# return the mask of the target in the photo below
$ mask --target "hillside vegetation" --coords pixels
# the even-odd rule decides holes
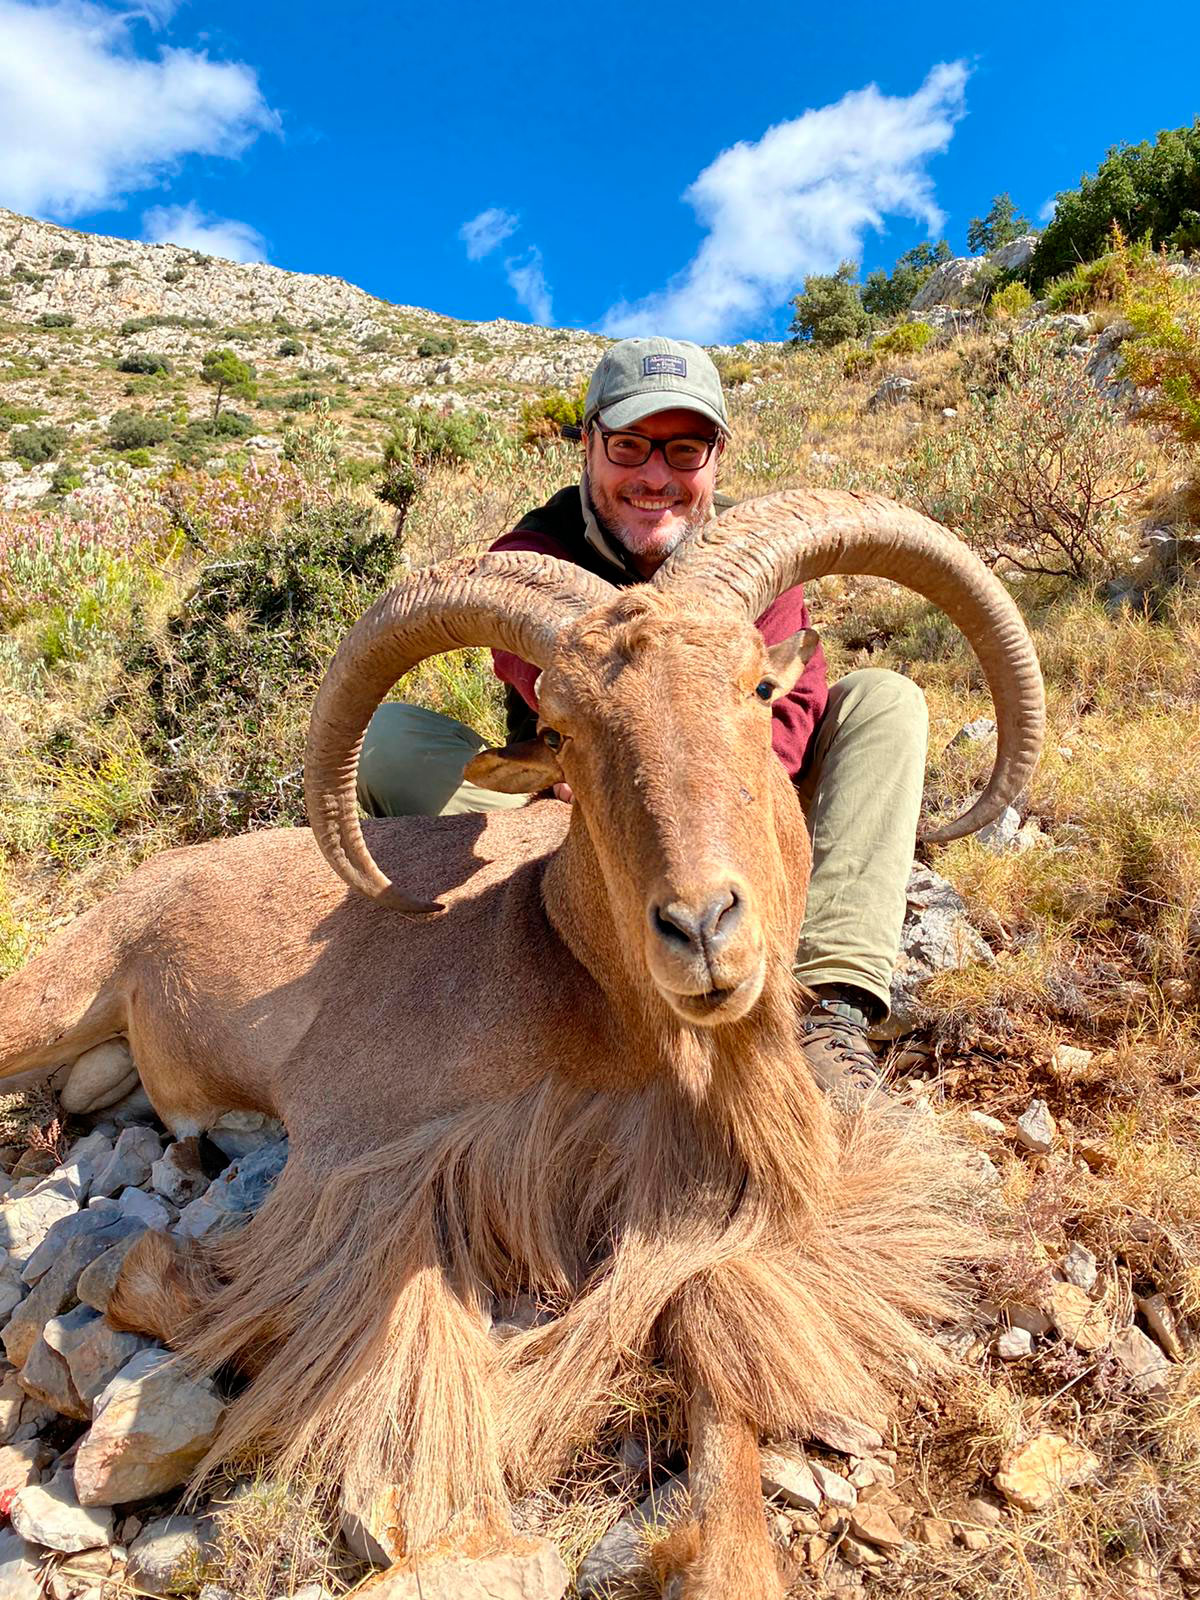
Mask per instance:
[[[1023,805],[1021,844],[965,840],[927,854],[963,896],[991,958],[939,974],[923,989],[919,1030],[890,1047],[897,1090],[959,1130],[991,1163],[1001,1252],[980,1280],[973,1319],[946,1335],[962,1367],[940,1394],[912,1396],[889,1453],[895,1482],[875,1497],[905,1522],[906,1542],[888,1552],[847,1536],[844,1519],[775,1507],[772,1522],[798,1584],[928,1596],[1177,1595],[1200,1585],[1200,620],[1200,286],[1151,249],[1117,240],[1098,262],[1059,281],[1038,306],[1019,295],[952,325],[901,321],[882,338],[721,352],[735,433],[720,487],[739,499],[801,484],[887,493],[946,523],[1010,582],[1040,649],[1050,705],[1047,751]],[[111,416],[124,409],[171,423],[140,467],[0,513],[0,972],[9,972],[151,852],[223,832],[303,821],[300,773],[306,718],[320,674],[343,630],[403,569],[486,544],[578,472],[577,450],[540,423],[575,390],[600,341],[522,330],[523,352],[494,334],[379,305],[287,331],[279,320],[199,329],[160,321],[135,333],[19,321],[15,290],[0,331],[8,431],[65,429],[54,459],[80,466],[114,461]],[[954,737],[991,708],[979,668],[952,626],[920,598],[872,579],[814,584],[809,600],[836,674],[867,663],[907,672],[925,691],[933,722],[926,808],[954,807],[991,765],[988,741]],[[646,1479],[596,1457],[532,1516],[575,1558],[646,1489]],[[232,401],[287,449],[227,448],[209,433],[191,456],[187,430],[214,411],[199,365],[209,346],[253,357],[257,401]],[[500,737],[503,711],[488,661],[470,652],[429,662],[396,690]],[[1149,1382],[1111,1341],[1075,1339],[1052,1311],[1071,1249],[1096,1257],[1090,1301],[1106,1329],[1147,1328],[1169,1359]],[[1048,1432],[1091,1454],[1095,1464],[1036,1509],[1022,1510],[991,1487],[1005,1457]],[[409,409],[428,361],[416,347],[435,331],[476,356],[486,419]],[[671,1460],[670,1424],[650,1406],[630,1423],[657,1463]],[[1044,1101],[1051,1131],[1036,1150],[1015,1129],[1034,1100]],[[130,350],[160,353],[170,370],[118,372]],[[210,270],[165,253],[161,276]],[[1029,1326],[1028,1350],[1002,1346],[1003,1334]]]

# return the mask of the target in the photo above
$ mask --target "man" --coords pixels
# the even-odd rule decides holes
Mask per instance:
[[[879,1081],[866,1030],[887,1013],[892,972],[898,950],[922,790],[928,726],[924,697],[909,680],[891,672],[864,669],[827,686],[824,656],[818,648],[792,691],[773,705],[773,747],[797,786],[812,836],[813,866],[805,922],[794,971],[817,1002],[799,1021],[808,1062],[819,1082],[848,1100],[860,1098]],[[719,376],[708,356],[694,343],[654,338],[622,340],[605,352],[589,384],[583,425],[584,469],[579,485],[565,488],[492,545],[493,550],[530,550],[557,556],[623,586],[648,580],[675,547],[711,518],[718,465],[730,432]],[[360,800],[371,815],[434,814],[524,804],[526,797],[494,794],[462,781],[462,767],[485,743],[470,728],[421,708],[388,703],[379,709],[367,732],[359,768]],[[510,739],[528,736],[535,718],[535,667],[507,653],[494,653],[495,670],[507,685]],[[799,586],[783,593],[756,622],[768,645],[810,625],[803,592]],[[569,802],[565,784],[555,792]]]

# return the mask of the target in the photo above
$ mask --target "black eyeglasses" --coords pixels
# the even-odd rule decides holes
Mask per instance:
[[[606,430],[597,423],[592,423],[602,440],[605,454],[610,463],[624,467],[637,467],[645,464],[656,450],[661,452],[668,466],[675,470],[694,471],[706,464],[717,442],[716,437],[674,437],[663,440],[653,440],[639,433]]]

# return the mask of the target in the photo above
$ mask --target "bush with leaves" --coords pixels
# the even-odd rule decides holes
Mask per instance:
[[[859,338],[869,330],[871,320],[864,306],[855,280],[856,268],[852,261],[843,261],[833,275],[807,275],[802,293],[793,298],[794,315],[789,331],[797,340],[807,340],[819,346],[831,347],[850,339]]]
[[[123,373],[150,375],[160,374],[169,375],[173,370],[171,361],[164,355],[149,351],[136,350],[127,352],[118,359],[117,370]]]
[[[416,353],[418,357],[425,358],[436,356],[448,356],[456,353],[457,343],[454,333],[447,332],[425,334],[417,344]]]
[[[171,425],[168,419],[161,416],[154,416],[131,409],[124,409],[115,413],[109,421],[107,429],[109,443],[114,450],[125,451],[147,448],[162,443],[171,434]]]
[[[878,355],[913,355],[924,349],[934,337],[934,329],[930,324],[922,321],[912,321],[899,324],[887,333],[876,339],[871,347],[872,352]]]
[[[997,289],[990,298],[986,307],[986,314],[989,320],[1005,322],[1012,321],[1027,314],[1034,304],[1032,293],[1024,284],[1018,281],[1012,281]]]
[[[1094,175],[1085,175],[1077,189],[1057,195],[1055,214],[1042,235],[1028,269],[1028,281],[1036,293],[1054,278],[1073,271],[1078,263],[1091,261],[1103,252],[1114,223],[1130,238],[1148,237],[1153,245],[1182,250],[1200,250],[1200,120],[1198,116],[1191,126],[1160,132],[1154,141],[1111,148]]]
[[[185,818],[184,834],[194,837],[271,822],[303,822],[302,764],[305,731],[316,683],[344,632],[391,582],[400,551],[394,531],[376,528],[369,508],[336,502],[304,511],[284,525],[238,540],[201,571],[197,585],[160,635],[143,629],[128,651],[125,665],[145,683],[152,717],[142,732],[144,746],[158,763],[154,803]]]
[[[1023,571],[1077,577],[1112,568],[1122,545],[1121,513],[1145,490],[1150,472],[1142,456],[1143,443],[1097,392],[1076,363],[1055,353],[1053,341],[1031,335],[1013,342],[1007,354],[1004,380],[991,396],[975,401],[956,426],[923,442],[902,471],[901,493],[932,517],[958,530],[973,549],[991,564],[1007,563]]]
[[[1200,284],[1173,276],[1161,265],[1156,277],[1146,279],[1126,297],[1120,308],[1132,334],[1121,346],[1123,374],[1148,392],[1139,403],[1140,416],[1167,424],[1177,437],[1189,443],[1200,442]]]
[[[50,265],[52,269],[61,269],[69,267],[74,264],[77,258],[77,253],[73,250],[66,248],[61,248],[55,252],[51,258]]]
[[[285,358],[291,358],[301,356],[304,351],[304,347],[300,340],[294,337],[287,337],[280,341],[276,349],[276,355]]]
[[[48,311],[40,314],[37,319],[38,328],[49,329],[66,329],[74,326],[75,318],[73,314],[62,311]]]
[[[1032,226],[1028,219],[1018,214],[1010,195],[1006,192],[995,196],[986,217],[970,219],[967,232],[968,249],[973,254],[988,253],[1031,232]]]
[[[30,466],[43,464],[56,458],[66,443],[69,435],[63,427],[51,424],[37,424],[11,431],[8,439],[9,453],[12,458]]]
[[[884,319],[899,317],[907,310],[918,291],[937,268],[952,258],[953,253],[947,241],[943,239],[935,243],[923,242],[900,256],[890,275],[877,268],[869,273],[862,288],[861,299],[865,310],[872,316]]]
[[[555,388],[522,403],[520,420],[522,443],[541,445],[561,438],[563,427],[581,426],[583,419],[587,387],[585,382],[571,396]]]

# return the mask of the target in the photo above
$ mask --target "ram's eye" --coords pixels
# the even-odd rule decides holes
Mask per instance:
[[[563,742],[563,736],[556,730],[547,728],[542,730],[541,737],[543,741],[549,749],[556,752],[561,749]]]
[[[754,691],[758,698],[765,702],[769,701],[775,693],[777,687],[773,681],[764,679],[759,682]]]

